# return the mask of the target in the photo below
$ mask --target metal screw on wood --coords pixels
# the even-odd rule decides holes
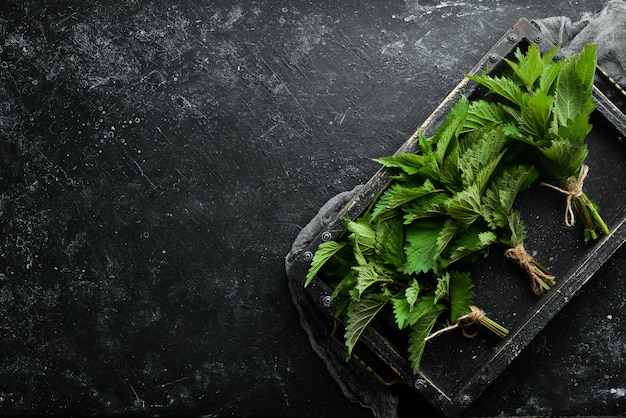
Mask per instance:
[[[331,232],[327,231],[323,233],[321,238],[322,238],[323,241],[329,241],[332,237],[332,236]]]
[[[465,394],[464,394],[460,396],[459,401],[460,404],[466,407],[470,405],[471,403],[471,398],[469,395]]]
[[[417,390],[421,390],[426,388],[427,386],[427,381],[421,378],[419,378],[415,380],[414,385],[414,386]]]
[[[313,257],[313,255],[311,251],[306,251],[303,255],[303,260],[309,262],[307,261],[311,261]]]
[[[324,307],[329,308],[331,304],[331,298],[329,295],[325,295],[320,297],[321,302]]]

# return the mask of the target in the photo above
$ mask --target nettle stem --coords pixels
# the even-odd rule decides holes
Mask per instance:
[[[608,235],[610,232],[606,224],[600,215],[594,202],[584,193],[583,188],[584,181],[588,173],[589,169],[588,165],[582,164],[578,177],[571,177],[569,182],[565,182],[565,190],[553,185],[545,183],[540,184],[549,187],[562,193],[567,196],[565,215],[565,224],[570,227],[574,226],[575,220],[573,207],[575,209],[582,221],[588,234],[588,239],[586,236],[586,241],[590,238],[594,239],[598,238],[600,234],[597,230],[598,226],[602,232]]]
[[[590,238],[594,239],[598,238],[601,232],[608,235],[610,232],[608,227],[600,215],[593,201],[584,193],[583,193],[574,200],[573,204],[575,209],[582,221],[586,229],[590,233]],[[597,231],[599,227],[600,232]]]
[[[484,315],[479,322],[483,326],[496,335],[501,338],[505,338],[509,333],[508,329],[499,324],[488,317]]]
[[[505,251],[505,257],[514,261],[526,271],[530,278],[533,292],[539,296],[556,284],[556,278],[549,271],[530,255],[526,251],[522,242],[515,247],[509,248]]]

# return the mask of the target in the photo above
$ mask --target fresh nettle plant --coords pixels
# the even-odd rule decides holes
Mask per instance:
[[[519,192],[530,186],[538,176],[537,170],[532,166],[517,163],[507,158],[507,137],[502,126],[494,123],[469,131],[465,123],[469,106],[467,98],[462,98],[450,112],[441,127],[430,140],[420,136],[419,154],[401,154],[376,160],[385,166],[401,169],[401,174],[393,177],[394,183],[382,195],[373,212],[373,216],[399,210],[403,213],[404,224],[410,225],[417,220],[421,220],[414,228],[419,230],[430,229],[438,233],[436,245],[424,244],[421,235],[415,244],[419,247],[411,256],[411,264],[423,263],[436,270],[466,258],[475,259],[481,255],[486,255],[490,246],[498,244],[506,248],[505,255],[516,262],[527,271],[535,294],[541,294],[555,284],[555,278],[536,260],[526,252],[524,245],[526,229],[519,212],[513,210],[513,204]],[[420,245],[435,249],[433,254],[422,251]],[[421,196],[424,188],[421,183],[434,192]],[[434,256],[431,267],[428,258]],[[407,239],[412,243],[411,234]]]
[[[516,197],[538,178],[539,170],[521,157],[519,144],[536,150],[548,162],[539,164],[559,179],[570,181],[573,171],[581,168],[587,146],[582,142],[589,130],[588,120],[594,104],[590,97],[588,66],[595,61],[595,49],[587,47],[579,56],[552,63],[556,49],[543,56],[533,44],[526,54],[516,53],[517,62],[507,61],[513,72],[496,78],[486,75],[468,77],[486,86],[494,93],[473,102],[464,97],[455,105],[432,137],[428,138],[419,132],[417,151],[378,159],[381,164],[395,171],[388,186],[356,220],[344,219],[345,231],[337,240],[322,243],[314,255],[306,280],[305,287],[322,271],[326,282],[334,289],[332,299],[336,301],[336,316],[344,322],[348,357],[363,332],[372,323],[384,328],[391,323],[398,330],[407,332],[409,357],[413,370],[417,372],[428,339],[450,329],[471,324],[480,324],[503,339],[509,332],[475,306],[472,280],[468,273],[462,271],[463,261],[473,261],[485,256],[492,246],[504,247],[506,257],[515,261],[527,271],[535,294],[541,294],[555,284],[555,278],[524,250],[526,229],[519,211],[513,208]],[[569,194],[576,205],[587,208],[590,218],[598,224],[598,212],[581,190]],[[438,319],[447,310],[452,325],[431,334]]]
[[[432,138],[420,137],[420,154],[401,154],[379,160],[383,165],[400,169],[390,185],[365,213],[355,220],[345,219],[346,233],[340,240],[322,243],[314,256],[307,278],[307,284],[324,266],[326,278],[334,288],[333,298],[338,300],[337,314],[344,319],[346,346],[350,353],[364,329],[382,312],[390,313],[399,330],[408,329],[410,362],[416,372],[428,337],[440,314],[449,309],[451,323],[479,323],[503,338],[508,331],[487,317],[473,303],[472,283],[469,274],[452,269],[451,265],[459,260],[485,255],[490,244],[511,239],[509,221],[511,202],[502,202],[493,194],[494,188],[505,182],[499,179],[510,177],[511,172],[496,170],[505,153],[505,138],[501,131],[487,131],[459,140],[468,106],[468,99],[462,99],[451,111],[445,121]],[[489,201],[499,212],[485,215],[482,195],[491,197]],[[520,188],[533,169],[520,170],[516,189]],[[516,193],[507,186],[513,198]],[[495,222],[502,216],[506,222]],[[492,221],[493,227],[485,219]]]
[[[599,207],[584,192],[583,185],[589,169],[584,163],[588,153],[587,145],[584,141],[592,127],[588,121],[595,107],[592,95],[593,81],[597,62],[595,45],[589,44],[577,55],[554,62],[558,46],[542,56],[537,45],[531,44],[525,55],[518,49],[515,54],[516,61],[505,59],[511,73],[494,78],[486,73],[479,76],[467,75],[470,79],[488,88],[490,94],[480,100],[473,102],[467,118],[472,121],[471,127],[475,128],[496,122],[503,124],[506,135],[533,151],[543,170],[562,184],[564,188],[542,183],[567,195],[565,222],[567,226],[573,226],[575,221],[574,208],[579,215],[585,227],[585,242],[596,238],[602,233],[608,234],[609,230],[599,213]]]

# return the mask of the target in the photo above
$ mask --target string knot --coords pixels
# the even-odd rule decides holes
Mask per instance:
[[[512,260],[516,262],[521,266],[525,266],[533,262],[533,257],[529,254],[527,252],[522,242],[516,246],[506,249],[505,253],[505,257]]]
[[[468,322],[464,325],[469,325],[478,323],[485,317],[485,313],[481,309],[476,306],[472,305],[470,308],[470,312],[462,316],[458,317],[455,323],[437,331],[426,337],[424,340],[427,341],[445,332],[447,332],[461,326],[462,322]],[[463,329],[463,335],[468,338],[474,338],[478,332],[469,333],[466,329]]]
[[[537,295],[543,294],[543,290],[549,288],[546,282],[552,285],[555,281],[555,277],[538,264],[536,260],[525,250],[523,243],[521,243],[516,246],[508,249],[504,252],[505,257],[513,261],[526,270],[531,280],[531,285],[534,293]]]
[[[541,182],[541,185],[554,189],[566,195],[567,197],[565,213],[565,223],[569,228],[575,225],[575,217],[573,209],[573,201],[584,195],[583,188],[584,181],[590,168],[584,164],[581,166],[578,178],[573,181],[566,184],[565,189],[546,183]]]

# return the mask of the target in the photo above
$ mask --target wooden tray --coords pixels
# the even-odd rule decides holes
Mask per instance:
[[[528,251],[557,276],[557,284],[545,295],[538,297],[532,293],[527,276],[520,268],[504,258],[501,252],[494,251],[483,261],[473,264],[470,270],[475,286],[475,302],[493,319],[509,329],[511,333],[502,341],[483,333],[471,340],[463,338],[460,332],[445,333],[427,343],[419,372],[415,376],[411,371],[405,348],[393,343],[375,330],[368,328],[362,335],[353,357],[387,385],[402,383],[409,384],[445,415],[458,415],[478,397],[570,299],[626,241],[626,175],[626,118],[623,113],[626,100],[625,92],[598,68],[593,94],[597,107],[592,117],[593,129],[588,137],[589,155],[586,162],[591,168],[585,183],[586,193],[599,203],[603,217],[611,230],[610,235],[601,237],[592,243],[584,245],[582,227],[567,228],[563,224],[564,196],[550,189],[537,185],[520,195],[516,204],[521,211],[529,232],[525,244]],[[388,169],[381,169],[360,189],[358,193],[297,258],[287,268],[288,277],[303,285],[313,254],[321,242],[337,238],[344,230],[342,219],[347,216],[354,220],[390,182]],[[554,47],[529,20],[520,19],[479,62],[469,74],[480,74],[486,69],[496,69],[503,57],[512,55],[516,48],[536,43],[544,52]],[[448,112],[461,97],[479,94],[477,84],[465,77],[420,127],[427,137],[432,135],[445,118]],[[333,316],[334,307],[330,301],[331,289],[317,276],[305,290],[320,307],[320,315]],[[413,152],[416,148],[417,132],[405,142],[397,152]],[[334,331],[342,336],[341,324],[337,323]]]

